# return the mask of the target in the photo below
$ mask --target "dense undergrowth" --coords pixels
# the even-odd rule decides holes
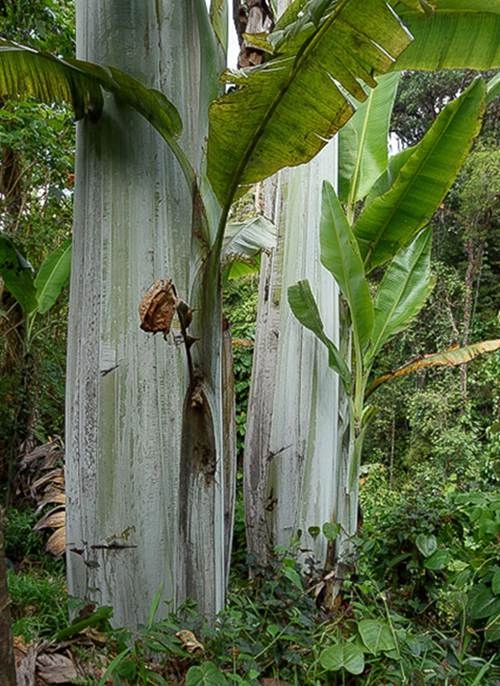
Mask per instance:
[[[498,557],[498,538],[500,534],[500,495],[485,482],[481,490],[464,491],[452,483],[438,482],[437,475],[389,488],[385,467],[376,464],[369,469],[362,488],[364,521],[359,535],[357,564],[333,611],[322,608],[322,592],[325,582],[314,567],[299,570],[292,551],[280,551],[272,568],[247,580],[240,562],[234,569],[227,606],[213,626],[207,623],[190,603],[161,621],[154,618],[165,610],[154,606],[148,624],[135,633],[109,627],[109,612],[82,613],[68,626],[62,565],[44,556],[40,536],[32,531],[32,515],[11,510],[6,535],[7,553],[14,568],[9,572],[9,584],[13,602],[14,632],[31,641],[40,638],[73,641],[76,657],[87,672],[81,683],[90,684],[214,684],[418,684],[495,685],[500,678],[500,665],[494,649],[500,637],[500,561]],[[85,649],[77,649],[83,636],[86,640]],[[235,559],[241,561],[241,551],[236,551]],[[95,639],[90,650],[88,637]]]

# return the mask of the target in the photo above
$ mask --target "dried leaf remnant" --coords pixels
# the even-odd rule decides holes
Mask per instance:
[[[177,296],[175,287],[171,279],[158,279],[154,283],[147,291],[140,302],[139,309],[140,320],[141,320],[140,328],[145,331],[155,333],[162,332],[165,336],[170,332],[171,323],[177,307]]]

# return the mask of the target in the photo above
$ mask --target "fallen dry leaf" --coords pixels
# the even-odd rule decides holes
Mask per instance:
[[[175,633],[182,643],[184,648],[190,653],[203,652],[205,651],[204,646],[197,639],[193,632],[183,629]]]
[[[74,683],[80,675],[72,659],[66,655],[58,653],[46,654],[39,655],[36,663],[38,676],[45,681],[48,685],[57,684],[63,684]]]

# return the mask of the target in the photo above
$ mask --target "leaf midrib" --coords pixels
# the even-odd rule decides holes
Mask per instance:
[[[255,134],[251,139],[244,153],[233,177],[233,181],[230,186],[225,209],[228,210],[239,185],[244,172],[253,153],[260,141],[266,128],[276,109],[287,93],[296,78],[301,67],[317,43],[321,41],[333,20],[339,15],[341,11],[351,0],[342,0],[339,4],[319,29],[310,40],[305,42],[299,49],[294,61],[290,74],[271,102],[268,112],[259,125]]]
[[[411,192],[415,182],[415,178],[420,175],[422,169],[427,163],[428,159],[434,152],[437,147],[441,142],[443,137],[448,130],[451,124],[460,111],[462,107],[456,107],[458,108],[454,111],[441,135],[431,147],[428,153],[417,168],[413,183],[409,185],[401,196],[401,199],[397,206],[393,206],[388,218],[384,223],[384,227],[383,231],[378,232],[378,238],[372,242],[371,246],[364,260],[365,267],[369,267],[369,261],[379,244],[383,239],[387,230],[387,226],[391,223],[394,217],[400,209],[403,201]],[[398,177],[401,175],[402,170],[412,159],[414,155],[411,155],[410,157],[400,170]],[[392,191],[390,189],[383,195],[387,195]],[[378,196],[381,198],[384,196]]]

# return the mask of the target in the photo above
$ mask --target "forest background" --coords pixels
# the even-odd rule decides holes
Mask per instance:
[[[100,614],[94,623],[105,638],[104,647],[90,634],[91,668],[71,652],[70,664],[93,674],[96,684],[105,674],[134,683],[150,683],[151,673],[172,680],[188,673],[188,683],[224,683],[223,678],[246,684],[273,678],[298,683],[355,683],[363,656],[363,683],[494,683],[498,676],[493,647],[499,636],[498,623],[500,572],[495,552],[500,527],[498,389],[498,354],[476,360],[465,370],[425,371],[379,389],[381,409],[367,435],[361,493],[363,520],[358,543],[360,559],[356,574],[340,599],[337,619],[326,616],[310,590],[317,578],[303,579],[297,573],[293,556],[284,550],[272,569],[248,584],[245,577],[245,547],[240,503],[235,530],[232,592],[217,635],[189,605],[163,624],[147,626],[131,649],[125,637],[111,628]],[[43,552],[50,532],[58,532],[57,518],[45,516],[57,501],[50,501],[42,478],[51,472],[53,492],[59,482],[64,409],[66,293],[26,331],[22,328],[20,310],[4,288],[1,309],[2,345],[0,352],[0,466],[8,507],[5,541],[15,634],[29,644],[41,638],[63,638],[67,626],[63,563]],[[456,183],[434,219],[433,269],[438,282],[429,302],[410,329],[393,342],[380,361],[380,373],[431,350],[494,337],[498,329],[499,208],[498,101],[490,105],[482,131]],[[62,107],[46,107],[29,101],[3,104],[0,131],[2,151],[1,179],[2,230],[14,239],[35,269],[71,235],[74,140],[73,115]],[[405,146],[418,141],[442,107],[471,81],[474,73],[404,74],[390,129]],[[2,35],[48,50],[71,54],[74,49],[72,3],[22,2],[2,5]],[[232,325],[240,450],[243,441],[258,287],[255,273],[229,281],[225,293],[225,312]],[[165,637],[163,672],[149,663],[148,644],[159,630]],[[57,552],[57,535],[47,545]]]

